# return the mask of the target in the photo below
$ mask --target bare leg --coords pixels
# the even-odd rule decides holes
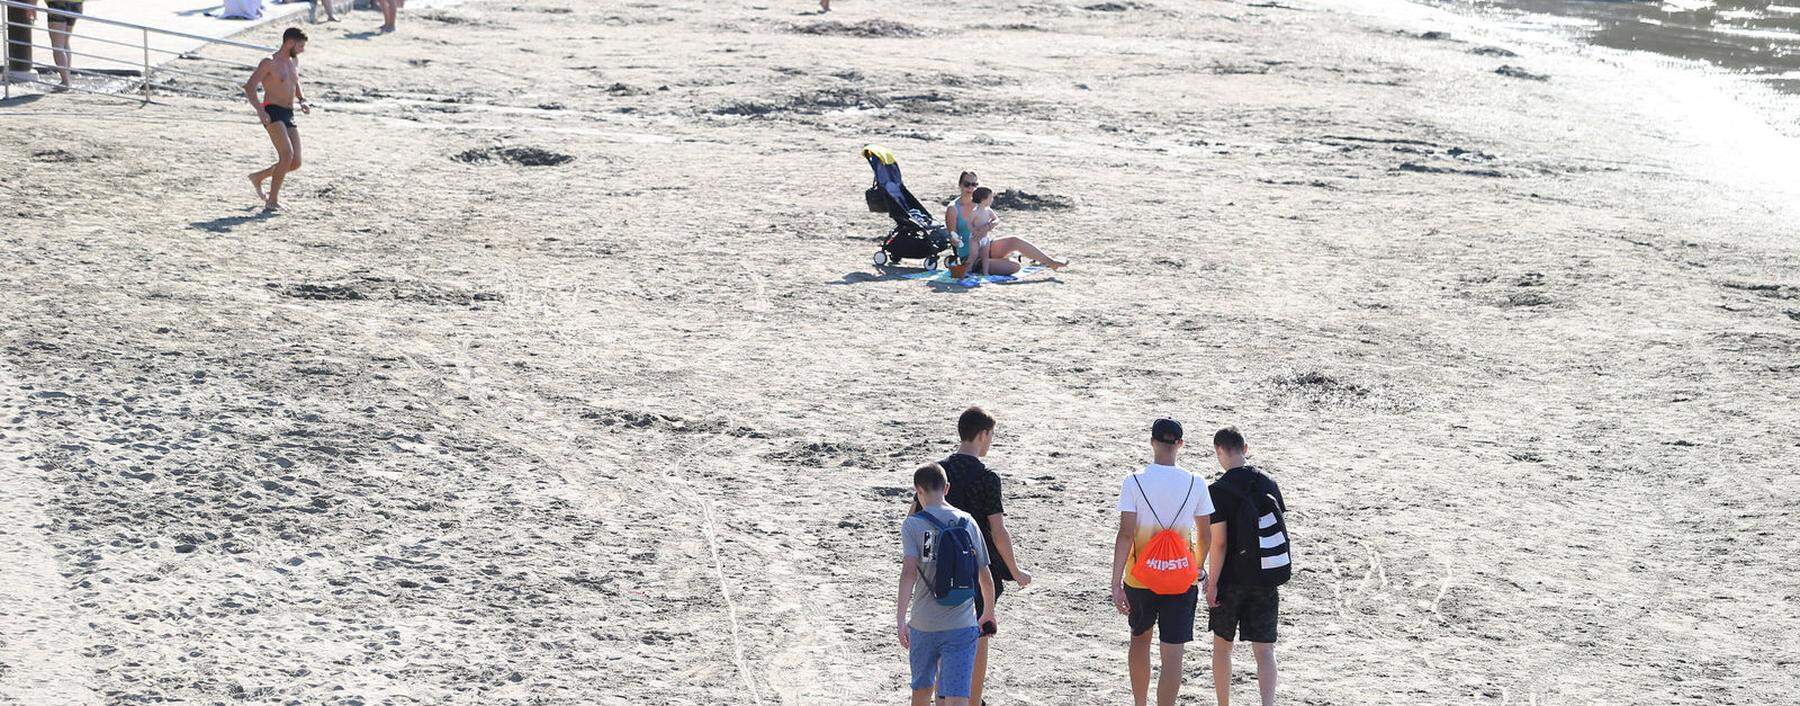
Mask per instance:
[[[1147,702],[1150,676],[1149,652],[1151,641],[1151,631],[1147,629],[1144,633],[1132,636],[1128,654],[1128,669],[1135,706],[1146,706]]]
[[[292,147],[285,124],[271,121],[265,127],[277,152],[276,162],[268,168],[252,173],[249,177],[256,189],[259,196],[268,207],[278,207],[277,194],[282,177],[292,156]],[[265,195],[261,182],[266,179],[271,181],[271,191]]]
[[[271,174],[268,198],[266,205],[270,210],[278,210],[282,207],[278,198],[286,176],[299,167],[299,136],[297,128],[283,124],[276,124],[285,129],[283,134],[288,139],[289,147],[287,158],[281,169]]]
[[[1052,269],[1059,269],[1068,263],[1052,258],[1030,242],[1018,237],[1003,237],[995,239],[989,247],[991,258],[1004,258],[1013,253],[1017,253],[1034,260]]]
[[[911,706],[930,706],[933,692],[935,691],[935,686],[928,686],[922,689],[913,690],[911,693]]]
[[[821,13],[825,13],[830,11],[830,0],[820,0]]]
[[[1212,667],[1216,698],[1218,706],[1229,706],[1229,693],[1231,669],[1231,654],[1233,643],[1215,635],[1213,639]]]
[[[302,148],[301,139],[297,127],[284,125],[290,145],[291,151],[286,171],[290,173],[299,169],[302,163]]]
[[[1273,706],[1275,702],[1275,694],[1277,682],[1277,674],[1274,643],[1253,643],[1252,647],[1257,665],[1258,682],[1262,706]]]
[[[61,23],[49,24],[51,31],[49,33],[53,51],[53,59],[60,75],[61,85],[67,88],[71,83],[70,70],[71,64],[71,58],[69,52],[69,35],[65,33],[72,29],[71,25]]]
[[[1175,706],[1181,685],[1184,644],[1160,644],[1161,665],[1158,679],[1157,696],[1158,706]]]
[[[398,0],[377,0],[381,8],[383,15],[384,23],[380,29],[386,32],[391,32],[396,30],[396,25],[398,5]]]
[[[981,704],[987,662],[989,639],[986,635],[978,639],[976,652],[974,658],[970,694],[968,698],[968,704]]]
[[[1009,259],[987,259],[985,273],[992,275],[1013,275],[1020,271],[1022,267],[1019,262]]]

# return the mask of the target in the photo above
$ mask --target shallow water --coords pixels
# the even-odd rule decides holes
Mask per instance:
[[[1480,0],[1448,3],[1457,6],[1519,11],[1579,19],[1568,26],[1571,33],[1592,44],[1619,49],[1647,51],[1683,59],[1703,61],[1731,72],[1752,76],[1783,92],[1800,95],[1800,0],[1788,0],[1792,5],[1740,0],[1673,0],[1649,2],[1612,2],[1589,0]]]

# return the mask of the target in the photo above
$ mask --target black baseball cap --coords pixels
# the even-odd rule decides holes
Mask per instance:
[[[1180,423],[1170,418],[1158,418],[1153,424],[1151,434],[1153,441],[1172,444],[1181,441],[1183,437],[1183,430]]]

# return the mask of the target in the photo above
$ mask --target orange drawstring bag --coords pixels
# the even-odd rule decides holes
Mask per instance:
[[[1178,595],[1186,592],[1195,585],[1200,571],[1197,559],[1186,537],[1162,521],[1134,476],[1133,480],[1145,501],[1145,505],[1162,529],[1154,535],[1139,554],[1131,569],[1131,576],[1156,595]],[[1178,512],[1185,508],[1194,482],[1190,476],[1190,485]]]

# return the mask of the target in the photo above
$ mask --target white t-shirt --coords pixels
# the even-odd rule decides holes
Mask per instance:
[[[1169,466],[1152,463],[1141,471],[1126,477],[1122,485],[1117,507],[1119,511],[1136,513],[1137,525],[1132,552],[1127,565],[1135,563],[1137,552],[1143,549],[1155,535],[1165,528],[1173,529],[1185,536],[1197,555],[1201,552],[1196,541],[1195,516],[1210,516],[1214,510],[1206,479],[1176,466]],[[1126,585],[1142,588],[1127,572]]]

